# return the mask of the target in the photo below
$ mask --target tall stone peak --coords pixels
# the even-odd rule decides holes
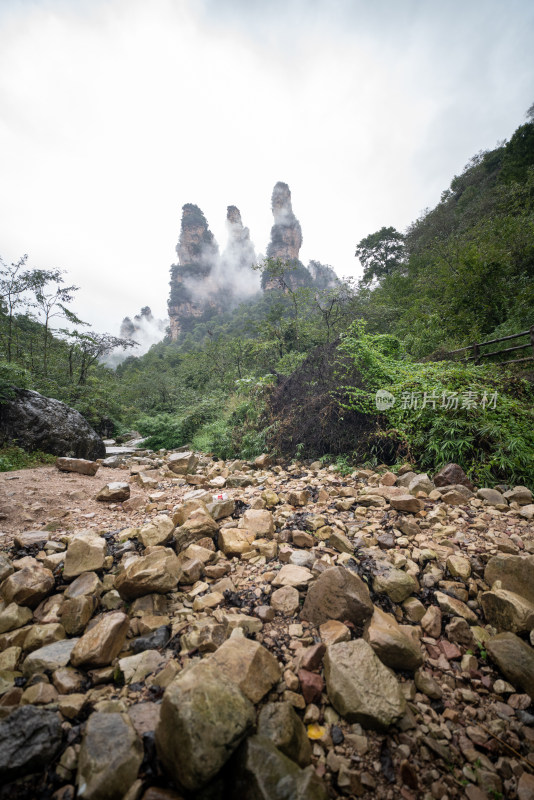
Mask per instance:
[[[228,243],[222,255],[201,209],[193,204],[187,204],[183,206],[179,241],[176,248],[179,262],[171,267],[170,295],[168,303],[170,334],[175,341],[180,334],[191,329],[196,322],[206,321],[215,315],[231,309],[244,299],[259,291],[259,276],[251,269],[256,259],[248,228],[243,226],[239,209],[235,206],[228,206],[227,213]]]
[[[144,354],[154,344],[160,341],[165,334],[168,324],[168,320],[163,320],[155,318],[150,307],[145,305],[133,318],[128,316],[123,319],[120,328],[120,337],[134,340],[138,344],[133,354],[138,356]],[[126,354],[115,355],[112,361],[118,363],[126,358]]]
[[[176,248],[178,263],[171,266],[170,294],[168,302],[170,335],[173,340],[192,329],[197,322],[206,322],[217,314],[229,311],[240,303],[255,296],[261,289],[267,291],[280,289],[280,282],[264,271],[260,278],[259,271],[253,269],[257,259],[248,228],[244,226],[239,208],[233,204],[227,207],[226,221],[228,234],[227,244],[222,255],[201,208],[191,203],[183,205],[179,240]],[[271,205],[274,220],[266,257],[287,262],[287,271],[284,277],[287,288],[314,287],[321,289],[334,285],[338,280],[330,267],[312,261],[307,269],[298,259],[302,241],[301,226],[293,211],[289,186],[285,183],[277,182],[272,192]],[[134,321],[127,319],[123,322],[128,330],[135,327],[137,316]]]
[[[210,285],[210,278],[213,271],[217,269],[220,259],[218,245],[200,208],[194,204],[188,203],[183,206],[179,241],[176,247],[178,263],[171,266],[170,293],[168,303],[169,322],[171,338],[175,341],[187,325],[213,312],[216,305],[207,289]]]
[[[194,265],[210,270],[219,252],[219,248],[212,233],[209,229],[208,223],[201,209],[196,205],[188,203],[182,207],[182,213],[180,237],[176,249],[180,266]]]
[[[253,244],[250,239],[249,229],[243,226],[240,210],[235,206],[231,205],[227,207],[227,219],[228,241],[222,256],[223,270],[229,270],[238,271],[250,269],[256,261],[256,256]]]
[[[300,248],[302,244],[302,233],[300,224],[292,211],[291,194],[288,184],[281,182],[277,182],[273,190],[271,202],[274,224],[271,230],[271,236],[266,255],[270,258],[279,258],[284,261],[298,261]]]

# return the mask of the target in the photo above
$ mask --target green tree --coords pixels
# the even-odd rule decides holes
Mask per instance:
[[[125,350],[136,346],[138,342],[118,337],[105,333],[101,334],[93,331],[81,333],[75,330],[69,334],[72,341],[69,351],[69,371],[71,380],[76,380],[77,384],[81,386],[85,385],[87,381],[89,370],[105,356],[120,347]]]
[[[71,302],[79,288],[73,285],[69,286],[63,286],[62,270],[35,270],[33,274],[33,287],[35,295],[34,305],[41,320],[43,328],[43,373],[46,378],[48,371],[48,359],[50,336],[52,332],[51,323],[52,319],[59,317],[67,319],[71,324],[84,325],[88,324],[79,319],[71,310],[66,307],[66,303]]]
[[[364,268],[362,283],[366,286],[374,281],[379,283],[386,277],[399,270],[405,260],[405,237],[393,227],[383,227],[378,231],[368,235],[357,244],[355,254]]]
[[[35,272],[24,268],[29,257],[25,254],[16,262],[8,265],[0,257],[0,310],[5,319],[6,324],[3,334],[5,354],[8,362],[12,362],[13,352],[13,338],[16,312],[18,308],[29,303],[28,291],[33,288],[35,281]]]

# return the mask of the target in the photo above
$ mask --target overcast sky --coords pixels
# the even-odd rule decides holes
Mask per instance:
[[[332,265],[341,276],[360,272],[353,250],[359,239],[385,225],[402,229],[439,200],[440,194],[473,154],[511,136],[534,100],[534,3],[530,0],[196,0],[0,0],[0,256],[11,261],[28,252],[31,267],[67,269],[67,280],[81,286],[74,309],[97,330],[117,333],[122,318],[149,304],[156,316],[165,317],[170,266],[176,259],[182,204],[192,202],[203,210],[220,246],[224,247],[226,205],[237,204],[258,252],[265,252],[272,223],[270,196],[276,181],[288,182],[303,232],[302,261],[313,259]]]

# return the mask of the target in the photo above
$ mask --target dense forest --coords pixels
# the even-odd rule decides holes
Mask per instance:
[[[440,202],[401,232],[386,224],[357,243],[354,251],[364,270],[360,281],[340,281],[333,288],[295,287],[288,276],[293,266],[268,258],[258,267],[275,287],[234,310],[191,328],[176,341],[163,340],[142,357],[135,357],[134,341],[94,332],[68,309],[78,287],[65,285],[62,272],[32,269],[25,256],[17,264],[0,263],[0,394],[7,399],[12,386],[29,387],[78,409],[101,435],[121,436],[136,428],[153,448],[170,448],[188,444],[217,456],[250,458],[267,449],[286,457],[336,459],[339,464],[415,461],[430,471],[451,460],[460,463],[477,481],[534,484],[534,427],[532,370],[439,360],[439,355],[464,345],[526,330],[534,324],[534,106],[525,124],[495,150],[477,153],[443,193]],[[14,447],[6,447],[0,454],[4,470],[22,463]],[[106,365],[105,356],[122,348],[126,357],[115,370]],[[376,392],[383,390],[394,402],[377,407]],[[324,266],[312,262],[316,273]]]

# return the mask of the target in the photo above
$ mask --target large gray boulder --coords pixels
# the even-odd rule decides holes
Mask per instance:
[[[338,713],[350,723],[359,722],[363,727],[383,731],[400,719],[405,711],[405,699],[395,676],[379,659],[369,644],[362,639],[342,642],[328,646],[324,659],[325,678],[330,702]]]
[[[14,389],[15,396],[2,402],[0,406],[0,444],[15,444],[28,451],[40,450],[54,455],[94,460],[105,456],[105,446],[103,441],[82,416],[79,412],[56,399],[45,397],[34,391],[22,389]]]
[[[59,715],[51,710],[41,709],[31,705],[27,705],[19,708],[14,711],[4,720],[0,724],[0,784],[13,780],[21,776],[38,772],[50,764],[54,759],[61,747],[63,734]]]
[[[327,800],[328,794],[325,784],[319,778],[311,766],[303,769],[276,748],[271,740],[259,735],[254,735],[246,739],[237,752],[230,766],[229,784],[227,788],[228,796],[242,800]]]
[[[163,697],[160,716],[155,735],[157,753],[165,769],[178,785],[193,793],[207,785],[217,774],[239,745],[256,720],[254,707],[235,684],[222,674],[215,664],[200,662],[188,669],[183,670],[168,686]]]

